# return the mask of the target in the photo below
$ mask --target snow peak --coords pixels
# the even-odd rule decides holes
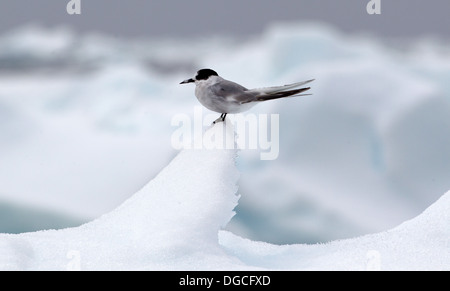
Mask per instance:
[[[200,278],[193,277],[189,277],[189,275],[187,275],[185,279],[184,277],[180,278],[179,285],[182,286],[206,286],[206,288],[210,288],[213,281],[213,278],[206,278],[198,277]]]

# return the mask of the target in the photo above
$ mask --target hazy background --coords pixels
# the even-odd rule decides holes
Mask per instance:
[[[282,0],[278,1],[266,0],[251,1],[247,0],[214,1],[200,0],[183,1],[179,0],[157,1],[132,0],[128,1],[114,0],[82,0],[82,15],[71,16],[66,13],[67,0],[18,0],[14,1],[0,1],[0,33],[28,23],[40,24],[49,27],[57,25],[67,25],[79,32],[89,32],[94,31],[111,34],[116,37],[179,37],[206,36],[221,34],[236,36],[246,36],[260,33],[273,21],[311,21],[328,23],[345,32],[369,32],[382,37],[403,37],[414,38],[429,35],[448,38],[450,34],[449,1],[443,0],[422,1],[418,0],[409,0],[381,1],[382,11],[381,15],[368,15],[366,11],[367,0],[306,0],[298,1]]]
[[[280,113],[280,157],[274,161],[260,161],[258,153],[242,152],[238,162],[242,175],[240,186],[241,199],[235,216],[228,227],[235,233],[254,239],[276,243],[321,242],[389,229],[417,215],[450,188],[450,70],[448,1],[381,0],[381,15],[367,15],[367,0],[323,1],[153,1],[81,0],[82,15],[67,15],[66,10],[67,0],[0,1],[0,232],[20,232],[79,225],[114,209],[153,178],[178,153],[169,144],[173,128],[169,122],[175,114],[191,114],[198,103],[193,94],[193,86],[180,86],[179,82],[194,75],[199,68],[212,67],[224,76],[251,87],[275,85],[315,78],[311,98],[273,102],[255,107],[251,113]]]

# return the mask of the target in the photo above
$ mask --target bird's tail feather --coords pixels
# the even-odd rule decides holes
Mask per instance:
[[[251,90],[251,91],[255,91],[263,93],[271,94],[272,93],[282,92],[287,90],[302,86],[315,80],[316,79],[312,79],[310,80],[304,81],[290,84],[281,86],[271,87],[259,88]]]
[[[313,95],[311,94],[300,94],[310,89],[310,87],[305,87],[307,88],[303,88],[292,90],[277,92],[262,95],[257,97],[256,100],[252,100],[252,102],[255,101],[264,101],[282,98],[289,97],[293,97],[302,96]],[[245,103],[249,103],[247,102],[242,102]]]

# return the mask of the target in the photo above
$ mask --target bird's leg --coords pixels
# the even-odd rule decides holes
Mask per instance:
[[[220,122],[224,122],[226,117],[227,113],[222,113],[220,117],[213,122],[213,124],[217,124],[215,123],[222,121]]]

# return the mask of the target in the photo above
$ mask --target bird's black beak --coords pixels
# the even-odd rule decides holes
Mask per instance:
[[[185,84],[195,82],[195,80],[191,78],[186,80],[185,80],[180,83],[181,84]]]

